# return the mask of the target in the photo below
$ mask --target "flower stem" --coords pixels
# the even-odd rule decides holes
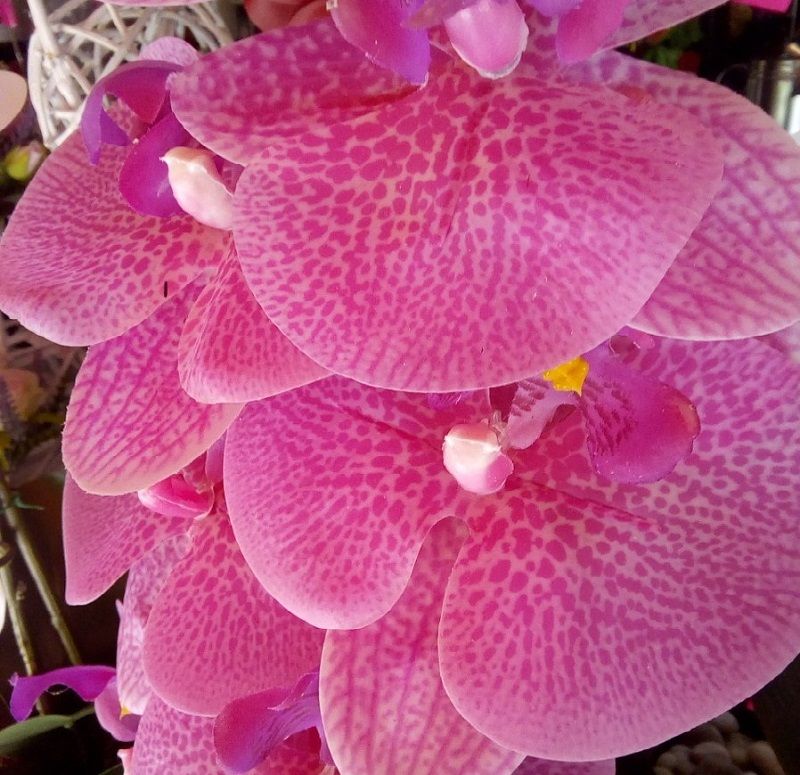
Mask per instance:
[[[18,548],[50,617],[50,622],[60,639],[70,663],[77,665],[82,661],[76,645],[67,625],[34,547],[27,529],[14,502],[4,477],[0,474],[0,504],[10,527],[14,532]]]

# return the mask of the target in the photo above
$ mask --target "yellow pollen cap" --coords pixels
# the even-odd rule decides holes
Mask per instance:
[[[544,380],[550,383],[555,390],[565,392],[574,392],[580,395],[586,378],[589,372],[589,363],[580,356],[546,371],[542,375]]]

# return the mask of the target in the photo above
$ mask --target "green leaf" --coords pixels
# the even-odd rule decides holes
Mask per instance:
[[[51,715],[37,716],[12,725],[0,730],[0,755],[7,755],[24,746],[38,736],[58,728],[71,726],[74,720],[72,716],[52,714]]]

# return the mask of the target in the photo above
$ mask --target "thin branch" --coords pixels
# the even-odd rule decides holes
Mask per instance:
[[[82,661],[76,645],[62,613],[57,599],[52,590],[23,520],[20,515],[4,477],[0,474],[0,504],[10,527],[14,531],[18,548],[50,617],[50,622],[59,637],[70,662],[76,666]]]

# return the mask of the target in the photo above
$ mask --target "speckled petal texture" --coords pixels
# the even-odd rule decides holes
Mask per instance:
[[[734,338],[768,333],[800,319],[800,220],[795,215],[800,192],[800,151],[792,139],[763,111],[727,89],[693,76],[662,68],[614,53],[607,53],[574,72],[597,83],[643,88],[659,101],[674,103],[691,112],[715,132],[726,156],[722,188],[689,241],[635,321],[636,326],[656,334],[697,339]]]
[[[226,703],[238,697],[292,682],[318,665],[324,632],[311,627],[284,610],[263,589],[245,563],[236,545],[226,516],[218,512],[202,521],[193,537],[193,549],[175,568],[160,594],[147,622],[144,651],[145,672],[153,688],[162,698],[184,711],[209,715],[219,712]]]
[[[251,37],[204,57],[197,64],[175,77],[171,87],[172,108],[180,121],[202,144],[228,159],[243,164],[250,162],[269,146],[286,141],[294,144],[303,131],[314,125],[324,127],[375,109],[380,105],[408,94],[413,88],[401,78],[369,62],[361,52],[344,42],[330,20],[326,20]]]
[[[638,40],[653,33],[676,25],[683,21],[701,14],[712,8],[722,5],[723,0],[630,0],[623,15],[622,23],[616,33],[607,40],[603,48],[610,49]]]
[[[613,92],[515,74],[491,83],[445,55],[438,57],[430,83],[411,97],[344,125],[315,129],[273,149],[244,172],[236,190],[234,233],[243,271],[253,293],[274,323],[309,357],[329,369],[373,385],[411,390],[449,391],[506,383],[532,375],[593,347],[628,322],[656,286],[708,206],[721,178],[721,157],[712,134],[687,114],[671,109],[669,122],[663,121],[663,107],[631,100]]]
[[[797,400],[800,371],[761,342],[693,343],[658,340],[637,364],[642,371],[692,397],[703,423],[692,455],[664,480],[652,485],[609,485],[594,475],[577,413],[551,430],[516,462],[519,477],[491,501],[475,499],[468,517],[472,533],[461,552],[447,588],[440,631],[440,659],[444,684],[455,705],[476,727],[502,745],[545,758],[587,760],[603,759],[651,746],[738,703],[779,672],[795,656],[800,645],[800,603],[796,594],[800,568],[800,494],[796,474],[800,456]]]
[[[171,707],[154,695],[149,702],[139,727],[134,747],[135,775],[221,775],[225,773],[217,762],[213,742],[213,718],[185,714]]]
[[[501,775],[512,773],[524,756],[494,745],[461,718],[446,696],[439,676],[437,634],[443,590],[462,537],[456,522],[449,520],[434,527],[420,553],[408,587],[392,611],[376,623],[357,631],[327,633],[320,674],[320,700],[327,739],[337,768],[349,775],[372,775],[376,773],[405,773],[417,775]]]
[[[593,762],[561,762],[527,757],[514,772],[514,775],[614,775],[616,769],[614,760],[608,760]]]
[[[294,613],[319,627],[359,627],[374,621],[396,602],[409,578],[417,552],[431,526],[448,514],[461,491],[442,466],[441,443],[459,411],[469,409],[468,401],[444,412],[430,409],[424,395],[404,395],[375,390],[331,376],[314,384],[249,406],[228,433],[225,454],[225,492],[237,541],[250,566],[269,592]]]
[[[90,602],[104,592],[138,560],[168,538],[185,532],[189,526],[186,520],[158,515],[142,506],[135,494],[114,497],[90,495],[82,491],[68,475],[65,484],[62,510],[64,549],[66,568],[66,587],[65,598],[68,604],[76,605]]]
[[[80,137],[76,133],[46,160],[15,210],[0,245],[0,308],[35,332],[60,343],[72,345],[92,344],[118,335],[139,322],[163,304],[165,282],[173,295],[192,280],[205,268],[217,264],[226,249],[229,236],[201,225],[189,217],[156,218],[137,215],[123,200],[116,185],[127,149],[105,147],[99,166],[91,167]]]
[[[192,461],[218,438],[241,410],[239,404],[204,405],[193,401],[180,387],[177,368],[178,346],[181,329],[198,290],[189,287],[167,302],[147,320],[121,336],[91,348],[77,378],[68,411],[64,433],[63,452],[66,467],[82,489],[99,494],[116,494],[145,488],[165,478]]]
[[[145,675],[142,660],[145,627],[154,603],[162,587],[176,564],[186,553],[189,547],[188,535],[180,535],[165,541],[131,567],[126,586],[124,600],[120,607],[120,623],[117,644],[116,668],[120,701],[132,713],[143,714],[151,693],[150,685]]]
[[[232,251],[226,258],[215,278],[204,288],[191,310],[182,331],[179,352],[179,371],[182,386],[195,400],[208,403],[253,401],[314,381],[328,373],[305,356],[270,322],[250,291],[242,275],[237,256]]]

